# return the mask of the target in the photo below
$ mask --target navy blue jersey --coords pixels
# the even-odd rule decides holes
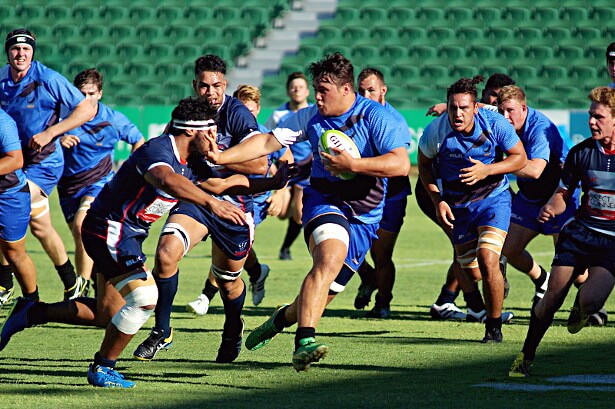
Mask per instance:
[[[581,203],[575,216],[576,220],[591,229],[615,237],[615,152],[606,152],[601,144],[593,139],[589,138],[571,148],[566,159],[562,173],[560,186],[572,193],[580,184],[583,192]]]
[[[167,166],[177,173],[188,178],[193,179],[192,173],[186,162],[182,162],[176,147],[174,137],[166,134],[147,142],[126,160],[112,180],[107,184],[96,198],[88,212],[99,219],[110,220],[120,223],[123,229],[128,228],[136,233],[140,232],[146,235],[150,225],[170,210],[179,201],[161,190],[155,188],[146,181],[144,176],[147,171],[158,166]]]

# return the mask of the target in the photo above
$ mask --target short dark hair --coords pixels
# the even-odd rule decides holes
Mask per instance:
[[[286,89],[288,89],[292,81],[294,81],[296,79],[303,79],[306,83],[307,85],[308,81],[304,73],[302,72],[297,71],[290,74],[287,78],[286,85]]]
[[[462,78],[450,86],[447,90],[447,102],[451,95],[464,93],[472,95],[476,102],[478,95],[476,85],[484,81],[484,76],[478,75],[472,78]]]
[[[76,87],[80,88],[84,85],[89,83],[93,84],[97,86],[99,90],[103,90],[103,75],[95,68],[89,68],[78,73],[75,77],[73,82]]]
[[[615,59],[615,42],[611,42],[613,43],[609,44],[606,50],[606,59],[609,60]]]
[[[203,72],[216,72],[226,74],[227,66],[223,59],[216,55],[208,54],[200,57],[195,60],[195,67],[194,71],[196,76]]]
[[[358,78],[358,82],[360,82],[364,80],[371,75],[373,75],[377,77],[384,85],[385,81],[383,73],[379,70],[375,68],[371,67],[366,67],[368,68],[365,68],[359,73]]]
[[[317,62],[311,63],[308,68],[308,72],[311,76],[313,82],[318,81],[323,81],[331,83],[339,87],[347,83],[354,89],[354,68],[351,62],[339,52],[326,56]]]
[[[509,76],[505,74],[501,73],[493,73],[487,80],[485,85],[485,89],[494,88],[501,88],[505,86],[511,85],[515,85],[515,81]]]
[[[173,110],[170,117],[174,120],[188,121],[195,120],[202,120],[215,119],[217,112],[217,110],[201,98],[195,97],[188,97],[179,101],[178,105]],[[184,131],[176,128],[171,125],[168,131],[173,135],[178,135]]]

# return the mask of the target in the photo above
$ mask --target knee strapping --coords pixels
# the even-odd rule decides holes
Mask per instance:
[[[166,223],[160,235],[172,235],[178,238],[182,243],[184,247],[183,256],[187,254],[190,248],[190,237],[188,233],[183,226],[177,223]]]
[[[35,219],[43,216],[49,212],[49,201],[47,197],[42,197],[41,199],[31,204],[31,208],[30,217],[33,219]]]
[[[152,307],[156,305],[158,297],[158,290],[153,280],[151,284],[142,285],[134,288],[124,297],[126,304],[112,317],[111,321],[117,328],[121,332],[125,334],[132,335],[136,334],[150,317],[154,311]],[[142,278],[139,276],[129,281],[123,280],[123,287],[133,281]],[[146,277],[151,278],[151,273],[147,273]]]
[[[462,268],[467,269],[478,268],[478,261],[476,255],[476,248],[472,248],[465,253],[457,256],[457,260],[459,264],[460,264]]]
[[[314,244],[317,245],[328,239],[335,239],[343,242],[348,249],[349,243],[349,234],[347,230],[342,226],[338,224],[332,223],[325,223],[313,229],[312,236],[314,240]]]
[[[213,265],[211,267],[211,271],[214,276],[219,279],[225,281],[235,281],[241,276],[242,270],[241,268],[239,271],[230,271],[222,269],[219,268]]]
[[[497,231],[491,230],[486,230],[479,233],[478,244],[478,249],[486,249],[492,251],[498,255],[502,254],[502,250],[505,240],[505,235]]]
[[[84,212],[88,210],[93,202],[93,199],[86,199],[88,200],[83,200],[80,204],[79,208],[78,208],[77,212]]]

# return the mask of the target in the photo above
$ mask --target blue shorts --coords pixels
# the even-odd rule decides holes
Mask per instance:
[[[555,255],[552,262],[552,266],[570,266],[575,267],[575,271],[580,274],[586,269],[590,267],[602,267],[608,270],[611,274],[615,275],[615,236],[610,236],[588,228],[578,221],[574,220],[563,227],[558,238],[555,248]]]
[[[267,212],[269,205],[267,199],[272,196],[272,192],[265,192],[265,193],[252,196],[253,204],[253,214],[254,222],[255,226],[260,224],[267,216]]]
[[[377,238],[376,232],[378,228],[378,223],[368,224],[349,222],[345,215],[337,207],[324,203],[316,204],[309,200],[304,195],[304,210],[303,214],[304,236],[307,244],[309,241],[309,237],[316,227],[328,223],[332,223],[340,225],[348,231],[350,239],[348,251],[342,268],[335,280],[336,288],[335,292],[341,292],[363,262],[372,245],[373,241]]]
[[[383,211],[383,216],[379,228],[388,232],[395,233],[399,233],[404,222],[404,218],[406,214],[407,198],[407,194],[401,193],[392,197],[387,197],[385,200],[385,205]]]
[[[247,256],[251,248],[254,238],[254,222],[251,213],[246,213],[247,219],[245,225],[238,225],[214,215],[210,210],[204,207],[185,202],[181,202],[171,210],[170,215],[177,214],[181,214],[190,217],[205,226],[208,230],[208,235],[202,239],[206,240],[208,236],[211,236],[212,240],[223,252],[230,260],[241,260]]]
[[[82,241],[87,254],[93,259],[95,273],[102,273],[107,280],[144,268],[146,257],[142,251],[142,243],[148,235],[141,232],[135,232],[122,228],[121,223],[97,218],[87,213],[82,228]]]
[[[455,245],[467,243],[478,238],[478,228],[489,226],[507,232],[510,224],[511,206],[511,193],[507,190],[493,197],[489,196],[483,199],[470,204],[469,206],[461,208],[452,208],[453,214],[455,218],[453,222],[453,244]]]
[[[81,204],[82,198],[86,196],[96,197],[100,192],[106,183],[112,179],[114,174],[110,172],[109,174],[92,185],[84,187],[72,196],[60,196],[59,201],[66,222],[68,223],[72,222]]]
[[[59,166],[52,167],[39,164],[30,165],[23,169],[27,179],[33,182],[44,192],[46,196],[49,196],[58,183],[63,173],[63,163]]]
[[[567,221],[574,216],[576,209],[576,204],[574,200],[568,202],[564,213],[544,223],[540,223],[537,219],[543,204],[531,202],[526,199],[521,195],[512,193],[512,203],[511,222],[528,229],[541,234],[548,235],[558,234]]]
[[[15,242],[21,240],[26,236],[30,218],[31,204],[30,192],[27,182],[23,188],[16,192],[4,193],[0,194],[0,239],[7,242]]]

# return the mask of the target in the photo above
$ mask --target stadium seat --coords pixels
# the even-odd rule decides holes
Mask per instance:
[[[136,28],[133,26],[129,26],[122,24],[111,24],[108,29],[108,37],[110,41],[116,44],[120,42],[126,41],[131,39],[136,38]]]
[[[560,81],[566,78],[567,74],[567,68],[557,65],[544,65],[539,69],[539,74],[542,78],[547,79],[550,81]]]
[[[479,45],[471,45],[467,47],[467,54],[472,60],[475,65],[495,64],[502,61],[496,57],[496,48],[489,45]]]
[[[333,53],[339,52],[348,58],[351,54],[351,50],[349,46],[347,46],[336,44],[331,44],[323,46],[323,51],[324,55],[335,54]]]
[[[535,7],[531,12],[531,17],[535,22],[536,25],[540,27],[546,27],[556,25],[559,23],[559,9],[554,7]]]
[[[499,61],[511,63],[517,63],[525,58],[524,54],[524,50],[522,47],[514,45],[502,45],[495,48],[495,56]]]
[[[532,26],[536,23],[531,19],[531,12],[529,8],[520,6],[508,6],[503,9],[501,23],[506,24],[511,27],[526,26]]]
[[[525,46],[543,44],[544,40],[542,36],[542,32],[539,28],[533,27],[518,27],[514,29],[514,34],[517,41],[517,44]]]
[[[200,42],[207,42],[218,43],[222,42],[222,31],[218,26],[212,25],[201,25],[194,28],[193,38]],[[184,41],[180,41],[180,43],[190,43],[193,41],[185,41],[185,38]]]
[[[434,84],[440,84],[443,79],[447,79],[449,76],[448,67],[439,64],[437,65],[424,65],[419,68],[419,75],[422,79]]]
[[[133,78],[141,79],[143,78],[152,76],[154,71],[154,65],[148,62],[142,62],[128,61],[125,65],[125,69],[127,74]],[[150,82],[150,80],[148,79],[145,81]]]
[[[461,25],[469,25],[473,24],[474,17],[473,13],[473,9],[466,7],[457,7],[454,6],[445,8],[445,18],[449,24],[454,26]]]
[[[156,19],[163,24],[167,24],[178,23],[183,22],[183,8],[175,5],[172,2],[166,3],[157,7],[156,10]]]
[[[547,43],[555,46],[560,45],[568,45],[572,42],[570,30],[566,27],[562,27],[558,26],[556,27],[547,27],[543,29],[543,37]]]
[[[380,60],[379,52],[379,48],[375,46],[371,45],[364,44],[360,44],[351,47],[351,57],[353,64],[362,67],[369,65],[370,63],[379,62]]]
[[[565,26],[575,26],[581,22],[587,21],[589,16],[588,7],[563,6],[559,11],[559,20],[565,23]]]
[[[128,8],[124,6],[116,5],[112,5],[106,4],[100,7],[100,16],[107,22],[112,22],[116,24],[120,23],[127,24],[132,24],[129,17],[128,12]]]
[[[63,22],[72,21],[72,12],[71,8],[65,5],[54,4],[50,4],[45,7],[44,13],[46,21],[52,21],[54,25],[55,24]],[[0,14],[1,17],[1,11]]]
[[[366,27],[362,26],[347,26],[342,29],[342,37],[344,44],[362,44],[371,41],[370,29]]]
[[[175,61],[174,50],[174,46],[169,44],[155,43],[151,43],[145,45],[143,52],[143,61],[149,61],[153,63],[160,62],[168,62]]]
[[[194,31],[192,26],[184,24],[167,24],[163,29],[162,34],[164,39],[158,41],[162,41],[173,44],[177,43],[194,41]]]
[[[408,47],[400,45],[390,44],[392,45],[385,45],[380,48],[380,56],[383,63],[389,65],[404,63],[404,61],[408,60]]]
[[[83,60],[73,60],[68,64],[66,69],[63,73],[67,78],[72,79],[79,73],[86,69],[94,67],[94,61],[88,59]]]
[[[128,17],[133,25],[137,25],[152,21],[156,18],[156,10],[154,7],[141,5],[134,5],[129,8]]]
[[[62,42],[58,49],[59,54],[64,57],[68,61],[75,59],[87,54],[86,49],[87,51],[87,46],[82,41],[74,40],[72,41],[68,41]]]
[[[527,98],[532,100],[540,97],[544,97],[548,95],[550,92],[550,88],[544,85],[527,85],[522,87],[524,91],[526,94]]]
[[[379,6],[373,7],[369,6],[365,6],[360,9],[359,13],[359,17],[360,21],[368,27],[377,24],[381,24],[388,20],[388,12],[387,8]]]
[[[15,7],[15,16],[19,18],[21,21],[26,22],[43,21],[45,18],[45,8],[37,5],[30,5],[21,3]]]
[[[508,74],[509,70],[507,65],[501,64],[486,64],[480,66],[478,72],[486,78],[496,73],[501,73]]]
[[[455,31],[455,39],[459,44],[470,45],[485,44],[487,41],[485,37],[485,31],[477,27],[469,26],[458,27]]]
[[[496,25],[500,21],[502,17],[501,9],[497,7],[474,7],[474,18],[478,23],[484,27],[488,27]]]
[[[409,62],[411,62],[419,65],[422,64],[432,63],[438,61],[437,55],[435,47],[424,45],[419,45],[415,46],[409,46],[408,52]]]
[[[178,44],[174,47],[174,52],[176,60],[181,61],[195,61],[198,57],[202,55],[200,46],[196,44],[186,43]]]
[[[114,45],[106,41],[101,41],[99,42],[90,42],[87,46],[88,50],[87,54],[92,57],[97,63],[105,61],[107,62],[116,60],[115,49]]]
[[[509,74],[517,83],[522,84],[526,83],[526,81],[531,80],[537,77],[537,72],[538,72],[537,68],[533,65],[527,65],[519,64],[513,61],[511,61],[512,64],[509,70]]]
[[[458,65],[451,66],[448,72],[444,77],[446,78],[451,77],[451,83],[461,78],[472,78],[479,74],[479,67],[475,65],[465,65],[462,64]]]
[[[602,35],[600,29],[596,27],[573,27],[571,30],[571,35],[577,45],[584,45],[592,43],[598,41],[602,41]]]
[[[387,26],[375,26],[370,29],[370,35],[371,43],[380,45],[395,44],[399,43],[398,30],[395,28]]]
[[[108,25],[104,24],[87,24],[79,27],[79,37],[84,39],[85,41],[90,42],[105,39],[108,37],[109,33],[108,29]]]
[[[336,26],[323,26],[318,29],[317,35],[317,41],[322,45],[327,44],[338,43],[342,41],[342,29]]]
[[[577,84],[597,84],[601,81],[599,80],[600,75],[597,68],[593,66],[587,65],[574,65],[569,68],[568,74],[571,81],[572,80]]]
[[[342,23],[345,25],[356,25],[360,24],[360,12],[359,8],[355,7],[338,7],[336,11],[334,21]]]
[[[437,48],[437,54],[440,59],[443,63],[447,63],[452,65],[463,64],[470,64],[470,59],[466,53],[465,47],[460,45],[442,45]]]
[[[165,81],[174,81],[176,82],[183,81],[186,83],[190,84],[193,76],[193,72],[186,72],[182,66],[172,62],[162,62],[155,64],[153,73],[157,78],[161,78]]]
[[[190,24],[195,24],[199,25],[202,24],[206,24],[214,19],[213,16],[213,9],[208,7],[200,6],[194,4],[187,7],[184,12],[184,18],[187,19]]]
[[[390,22],[392,26],[401,27],[409,27],[415,25],[413,24],[416,20],[415,10],[410,7],[402,6],[404,7],[393,7],[389,9],[388,16]]]
[[[52,33],[53,39],[59,42],[67,41],[71,41],[79,38],[79,27],[74,24],[70,23],[61,23],[54,25],[52,29]],[[39,35],[36,33],[35,31],[35,35]]]
[[[607,23],[612,23],[615,19],[615,9],[612,3],[609,5],[592,7],[590,13],[589,18],[594,21],[601,21]]]
[[[0,4],[0,21],[2,21],[10,19],[15,17],[16,15],[15,10],[16,12],[16,7],[12,5],[6,4]]]
[[[439,44],[447,43],[452,41],[456,38],[456,34],[454,29],[449,27],[441,26],[433,26],[428,28],[426,34],[427,34],[427,38],[431,43],[436,45]]]
[[[97,62],[96,67],[102,74],[106,80],[110,79],[112,81],[119,78],[123,76],[123,64],[118,62],[112,61],[105,62]]]
[[[143,44],[151,42],[163,37],[163,27],[157,24],[151,22],[138,25],[135,30],[136,38],[140,44]]]
[[[139,57],[143,54],[143,49],[140,44],[137,44],[133,42],[126,42],[120,43],[116,46],[116,53],[119,58],[124,61],[128,62],[135,58]]]
[[[584,50],[581,46],[567,45],[560,45],[555,47],[555,57],[567,62],[570,62],[582,60],[584,55]]]
[[[424,7],[420,6],[422,7],[417,8],[415,13],[417,21],[427,24],[431,26],[443,26],[445,19],[444,10],[440,8],[436,7]]]
[[[484,38],[489,41],[489,43],[497,45],[517,45],[518,43],[515,37],[514,30],[508,27],[488,27],[485,32]]]
[[[527,46],[525,56],[539,64],[550,64],[554,62],[554,50],[552,46],[540,45]]]
[[[391,71],[391,78],[397,82],[404,82],[404,83],[417,81],[419,78],[419,68],[414,64],[397,64],[392,66]]]
[[[398,37],[401,44],[412,45],[410,44],[419,45],[423,45],[427,40],[427,33],[426,29],[422,27],[410,26],[403,26],[398,31]]]

